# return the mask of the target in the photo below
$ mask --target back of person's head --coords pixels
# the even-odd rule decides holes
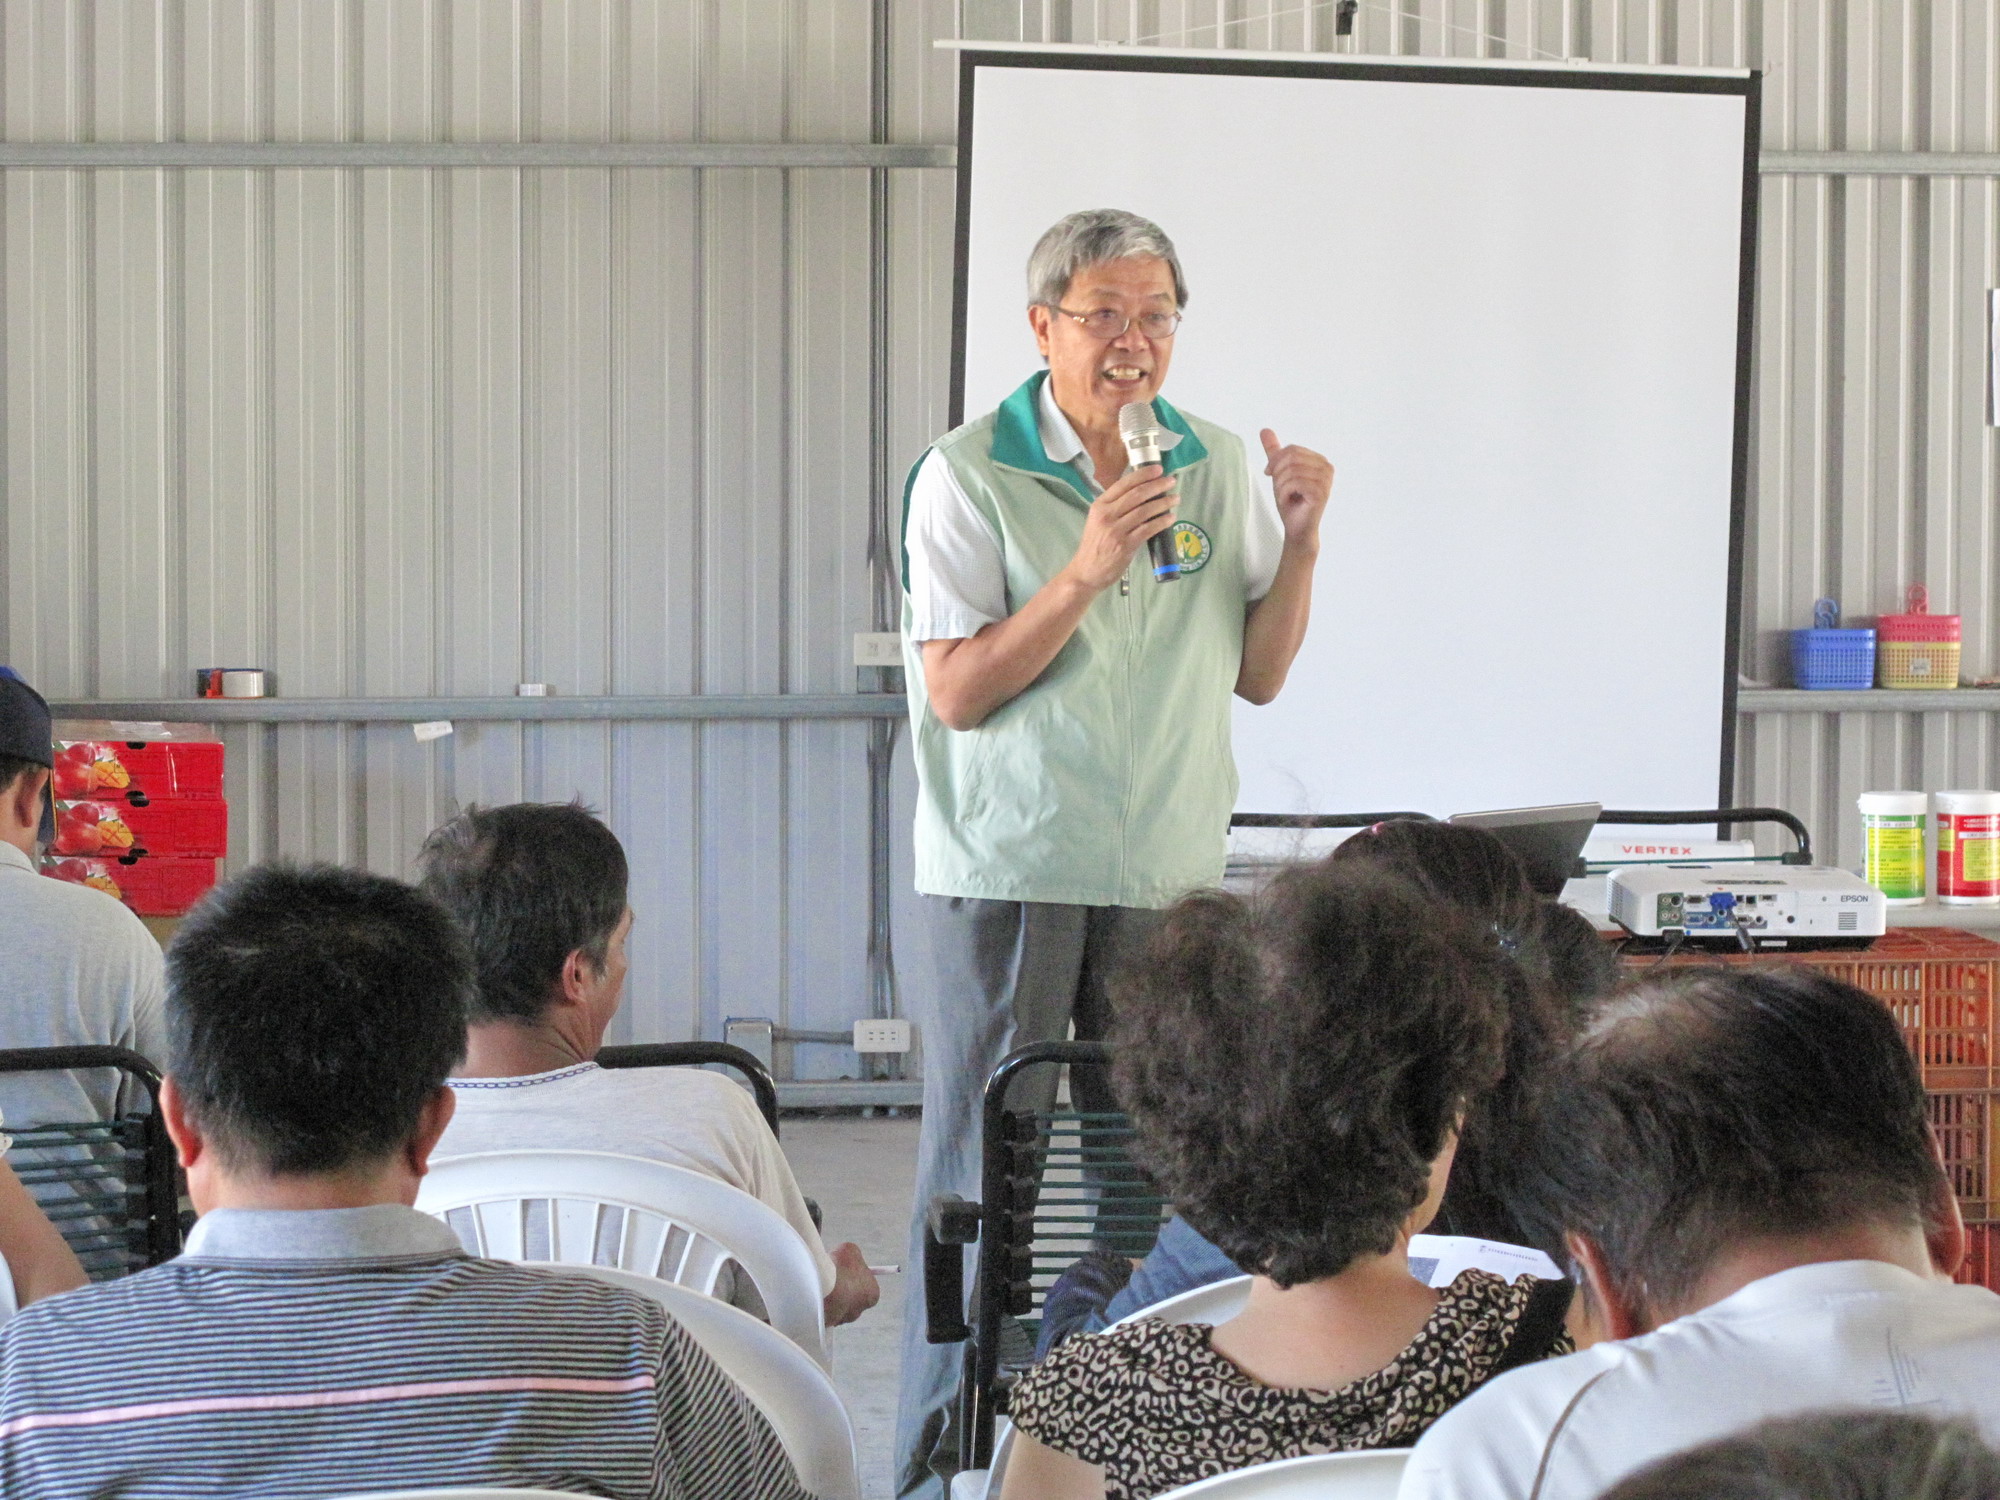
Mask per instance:
[[[420,886],[452,914],[470,941],[478,977],[471,1012],[473,1022],[534,1022],[553,1001],[568,955],[580,951],[596,973],[603,973],[610,942],[627,909],[628,865],[617,837],[583,805],[525,803],[491,808],[470,807],[430,834],[419,856]]]
[[[1490,924],[1504,945],[1518,938],[1532,923],[1541,903],[1518,856],[1490,832],[1483,829],[1431,821],[1398,818],[1367,828],[1338,844],[1328,857],[1334,863],[1362,860],[1397,873],[1440,902]]]
[[[1426,1196],[1431,1164],[1443,1152],[1468,1100],[1490,1086],[1499,1069],[1505,990],[1520,979],[1489,938],[1382,871],[1319,865],[1283,871],[1252,897],[1205,891],[1181,900],[1115,978],[1114,1087],[1138,1130],[1140,1156],[1190,1223],[1242,1269],[1287,1285],[1334,1276],[1358,1258],[1391,1250],[1398,1229]]]
[[[276,864],[253,869],[213,892],[181,927],[167,954],[167,1015],[172,1078],[189,1112],[218,1156],[236,1169],[285,1175],[333,1172],[385,1158],[414,1136],[422,1111],[463,1055],[471,963],[462,938],[446,913],[416,890],[390,878],[326,866],[300,868]]]
[[[13,816],[11,805],[18,795],[25,803],[27,790],[21,785],[23,778],[44,776],[53,765],[54,755],[52,718],[43,696],[11,669],[0,665],[0,799],[8,805],[0,810],[0,827],[8,826]],[[50,805],[44,791],[41,808],[29,815],[36,825],[35,833],[46,842],[54,837]]]
[[[1597,1244],[1613,1286],[1630,1307],[1659,1314],[1681,1308],[1717,1257],[1747,1240],[1927,1223],[1947,1190],[1931,1144],[1919,1071],[1885,1005],[1858,989],[1808,968],[1713,968],[1684,969],[1643,981],[1607,1001],[1575,1047],[1555,1065],[1540,1099],[1529,1173],[1544,1236],[1584,1235]]]
[[[1614,988],[1620,975],[1616,951],[1588,919],[1574,909],[1556,902],[1544,901],[1540,914],[1536,939],[1547,977],[1547,988],[1565,1007],[1564,1030],[1573,1030],[1585,1022],[1599,1001]]]
[[[1518,856],[1488,830],[1430,821],[1395,820],[1375,825],[1338,845],[1327,861],[1336,867],[1383,870],[1401,877],[1484,932],[1518,966],[1526,982],[1508,988],[1502,1078],[1470,1103],[1453,1174],[1436,1222],[1438,1231],[1518,1243],[1535,1243],[1535,1234],[1514,1208],[1522,1126],[1535,1087],[1551,1057],[1571,1039],[1575,1017],[1611,984],[1616,961],[1586,919],[1537,895]],[[1595,964],[1578,954],[1576,924],[1581,924],[1595,949]]]
[[[1866,1409],[1822,1412],[1764,1422],[1740,1434],[1655,1461],[1606,1491],[1600,1500],[2000,1500],[2000,1458],[1969,1422]]]

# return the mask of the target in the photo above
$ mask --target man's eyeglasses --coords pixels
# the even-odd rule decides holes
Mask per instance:
[[[1131,317],[1114,309],[1099,309],[1086,313],[1077,313],[1051,304],[1052,310],[1077,322],[1093,337],[1107,341],[1118,338],[1135,325],[1147,339],[1164,340],[1174,336],[1182,320],[1180,312],[1150,312]]]

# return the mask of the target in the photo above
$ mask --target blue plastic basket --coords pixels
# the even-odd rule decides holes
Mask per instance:
[[[1794,682],[1798,688],[1814,690],[1866,690],[1874,685],[1876,654],[1876,631],[1871,628],[1838,628],[1839,608],[1833,600],[1823,599],[1815,604],[1815,627],[1793,631],[1791,653]]]

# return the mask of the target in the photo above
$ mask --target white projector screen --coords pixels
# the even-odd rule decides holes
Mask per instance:
[[[1037,237],[1064,213],[1120,206],[1156,220],[1176,242],[1191,289],[1164,396],[1238,433],[1258,456],[1258,428],[1326,453],[1339,470],[1323,533],[1310,633],[1283,694],[1269,707],[1235,705],[1242,812],[1451,811],[1583,800],[1638,809],[1727,805],[1733,772],[1735,651],[1745,463],[1756,80],[1749,74],[1336,61],[1014,50],[963,54],[954,422],[990,409],[1040,365],[1025,319],[1024,264]]]

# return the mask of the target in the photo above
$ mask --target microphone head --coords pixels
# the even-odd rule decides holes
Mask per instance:
[[[1154,435],[1160,430],[1159,425],[1152,403],[1145,401],[1126,403],[1120,409],[1118,422],[1121,438],[1128,443]]]

